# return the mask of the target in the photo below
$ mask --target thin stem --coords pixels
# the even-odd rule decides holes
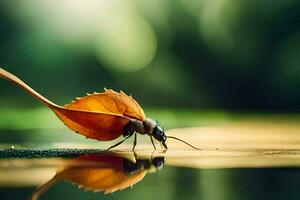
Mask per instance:
[[[38,200],[40,196],[56,183],[58,181],[57,176],[54,176],[53,178],[46,183],[38,187],[29,198],[29,200]]]

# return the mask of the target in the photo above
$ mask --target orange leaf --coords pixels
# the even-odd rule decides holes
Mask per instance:
[[[131,97],[122,92],[118,93],[112,90],[107,90],[103,93],[98,93],[86,96],[87,97],[80,98],[69,104],[64,107],[59,106],[50,101],[37,92],[17,77],[1,68],[0,69],[0,77],[11,81],[49,107],[59,118],[64,124],[74,131],[86,136],[86,137],[104,141],[112,140],[120,136],[123,132],[123,127],[133,119],[144,120],[145,116],[144,112],[137,102]]]
[[[131,120],[121,115],[116,115],[104,113],[100,113],[92,112],[87,111],[73,110],[57,107],[52,107],[52,109],[55,113],[65,124],[68,127],[72,130],[85,136],[88,138],[95,139],[103,141],[109,141],[118,138],[123,132],[123,127]]]
[[[105,90],[105,92],[101,93],[88,94],[87,96],[83,97],[77,99],[71,103],[64,106],[65,108],[79,110],[92,111],[97,112],[117,114],[122,115],[143,121],[145,120],[145,115],[143,110],[135,100],[131,97],[125,94],[124,92],[120,91],[120,93],[114,91],[110,89],[111,90]]]

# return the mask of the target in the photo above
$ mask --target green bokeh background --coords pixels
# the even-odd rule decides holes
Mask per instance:
[[[179,107],[196,107],[202,109],[229,109],[298,111],[300,106],[300,48],[299,15],[300,2],[295,0],[268,0],[260,1],[214,0],[172,1],[168,0],[152,1],[139,0],[135,1],[55,1],[34,1],[5,0],[0,2],[0,65],[6,69],[19,76],[35,89],[56,103],[61,104],[69,102],[76,96],[83,96],[86,92],[101,91],[103,87],[126,91],[131,94],[144,106]],[[2,105],[40,105],[14,87],[0,79],[1,88],[0,99]]]
[[[289,115],[300,111],[300,22],[299,17],[300,1],[291,0],[150,0],[123,1],[119,0],[82,1],[78,0],[1,0],[0,5],[0,66],[18,76],[36,90],[57,104],[63,105],[78,97],[94,91],[101,92],[104,87],[123,91],[132,95],[145,109],[147,115],[159,119],[165,128],[218,125],[227,122],[252,119],[292,120],[299,120],[299,115]],[[167,167],[160,172],[148,175],[132,189],[109,195],[89,193],[65,183],[60,183],[45,194],[44,199],[72,198],[77,199],[204,199],[299,199],[299,169],[227,169],[203,170]],[[102,148],[110,146],[96,141],[86,140],[81,136],[71,132],[46,108],[27,94],[1,78],[0,83],[0,145],[12,146],[52,148],[68,142],[83,143],[94,143]],[[22,188],[12,188],[0,187],[0,194],[7,199],[24,199],[33,192],[34,187]],[[274,112],[286,112],[286,115],[274,115]],[[271,112],[263,115],[255,115],[266,111]],[[140,136],[139,141],[148,139]],[[253,113],[248,116],[244,111]]]

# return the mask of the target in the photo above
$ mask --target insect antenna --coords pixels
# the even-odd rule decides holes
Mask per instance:
[[[183,140],[173,136],[165,136],[168,138],[174,139],[186,144],[187,145],[197,150],[202,150],[190,144]]]

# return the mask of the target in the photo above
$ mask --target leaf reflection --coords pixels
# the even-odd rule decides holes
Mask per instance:
[[[141,181],[148,172],[154,172],[162,168],[165,162],[165,157],[161,156],[146,158],[141,158],[136,154],[134,154],[134,159],[132,160],[122,155],[110,152],[106,152],[102,153],[98,153],[81,155],[73,159],[71,163],[59,170],[53,178],[36,189],[30,198],[32,200],[36,200],[53,185],[62,180],[71,182],[81,188],[91,191],[97,192],[112,193],[116,191],[131,187],[138,182]]]

